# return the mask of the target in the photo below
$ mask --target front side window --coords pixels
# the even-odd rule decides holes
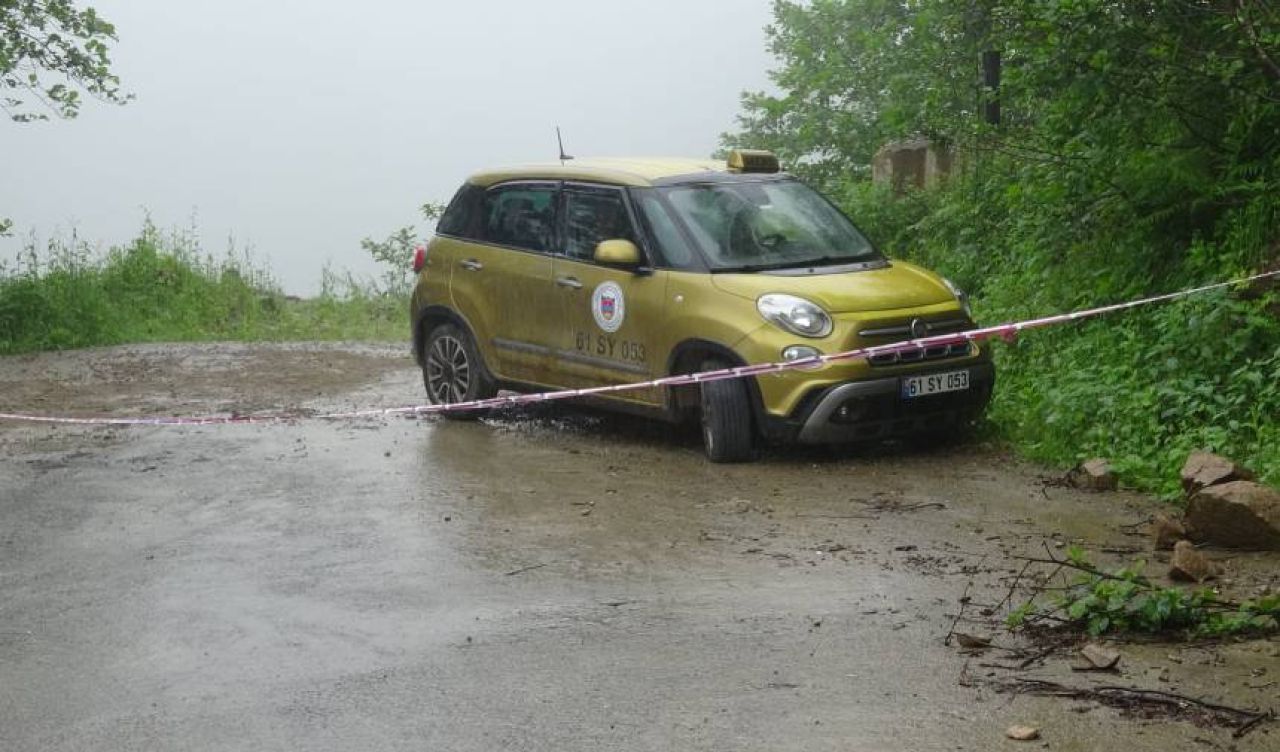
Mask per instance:
[[[676,221],[653,189],[632,189],[632,194],[639,213],[644,221],[658,257],[654,263],[678,269],[694,268],[697,264],[696,254],[683,237]]]
[[[812,189],[797,181],[762,181],[687,185],[658,189],[704,253],[713,270],[757,270],[857,262],[878,259],[879,253],[848,219]]]
[[[635,237],[622,193],[615,189],[597,189],[578,187],[567,187],[564,194],[565,238],[565,255],[576,260],[589,261],[593,259],[596,247],[601,241],[623,239],[635,242]]]
[[[554,203],[556,188],[552,184],[538,185],[522,184],[492,188],[486,193],[482,207],[483,219],[483,239],[489,242],[540,252],[550,252],[554,245],[555,210]]]

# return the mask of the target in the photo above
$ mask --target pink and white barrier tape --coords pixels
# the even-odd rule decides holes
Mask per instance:
[[[657,387],[666,387],[745,377],[796,369],[804,369],[832,363],[933,346],[979,341],[1000,337],[1010,341],[1021,331],[1091,318],[1148,305],[1176,300],[1218,289],[1278,276],[1280,269],[1246,277],[1132,301],[1016,322],[809,357],[790,361],[759,364],[688,374],[674,375],[640,382],[527,394],[517,394],[450,404],[431,404],[326,413],[317,415],[283,414],[192,417],[170,416],[123,418],[83,418],[0,412],[0,420],[55,424],[129,426],[211,425],[288,422],[304,419],[336,420],[397,415],[417,415],[512,406]]]

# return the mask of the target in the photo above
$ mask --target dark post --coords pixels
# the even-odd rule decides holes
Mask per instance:
[[[1001,110],[999,94],[1001,71],[1001,56],[999,51],[993,50],[987,50],[982,53],[982,61],[984,92],[984,110],[986,122],[992,125],[999,125],[1001,118]]]

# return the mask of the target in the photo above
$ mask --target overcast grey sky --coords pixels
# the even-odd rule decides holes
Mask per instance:
[[[222,253],[230,237],[269,265],[288,292],[315,293],[324,262],[365,274],[375,271],[359,249],[359,239],[418,221],[416,207],[426,200],[446,201],[468,173],[489,165],[554,158],[554,125],[563,127],[568,152],[581,156],[642,155],[706,156],[716,147],[718,134],[732,127],[741,90],[766,88],[770,60],[762,28],[770,21],[769,0],[540,0],[366,0],[91,0],[90,4],[116,25],[115,69],[137,100],[122,108],[88,100],[77,120],[28,124],[0,122],[0,215],[14,219],[16,237],[0,240],[0,258],[12,258],[32,230],[41,238],[75,228],[81,237],[104,246],[123,243],[135,235],[147,210],[160,227],[187,227],[196,218],[205,250]]]

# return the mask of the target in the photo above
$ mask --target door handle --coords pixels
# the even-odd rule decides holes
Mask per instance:
[[[567,276],[565,277],[560,277],[556,279],[556,284],[559,286],[574,289],[581,289],[584,285],[576,278]]]
[[[459,265],[463,268],[469,271],[479,271],[483,269],[483,264],[475,259],[464,259],[459,262]]]

